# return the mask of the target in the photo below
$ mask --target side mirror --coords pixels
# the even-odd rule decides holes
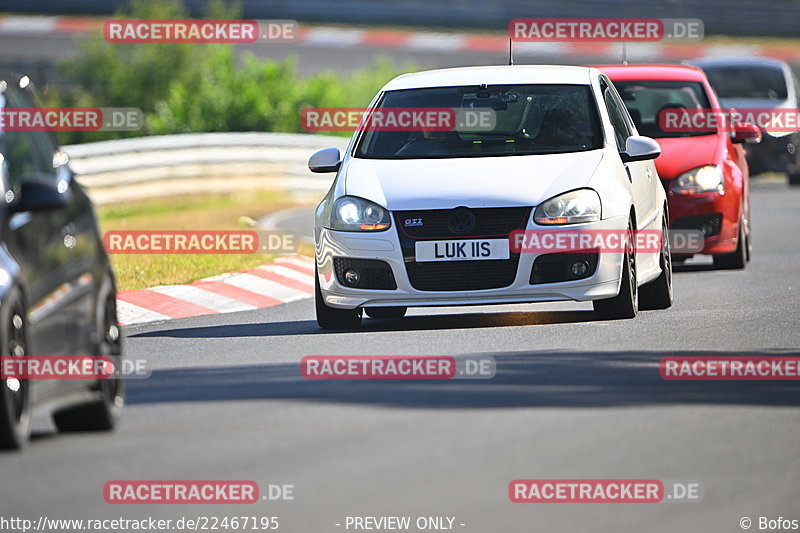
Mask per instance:
[[[748,123],[736,123],[733,127],[732,142],[737,143],[755,144],[761,142],[762,138],[760,129],[755,125]]]
[[[70,193],[67,180],[61,180],[56,184],[46,181],[24,181],[21,185],[17,201],[11,204],[10,208],[10,212],[40,211],[64,207],[69,203]]]
[[[661,148],[657,141],[649,137],[643,136],[630,136],[626,142],[626,150],[619,153],[623,163],[651,160],[657,158],[661,153]]]
[[[341,155],[338,148],[327,148],[314,153],[309,159],[308,164],[309,170],[314,173],[328,173],[338,171],[341,165]]]

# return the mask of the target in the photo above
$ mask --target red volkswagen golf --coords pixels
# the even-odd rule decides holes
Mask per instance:
[[[721,111],[717,98],[704,73],[698,68],[675,65],[608,65],[600,67],[614,82],[640,134],[658,139],[663,152],[655,161],[658,173],[667,192],[671,229],[701,230],[705,239],[702,253],[712,255],[716,268],[743,269],[751,254],[749,203],[749,172],[742,143],[760,141],[760,134],[755,126],[739,123],[732,127],[721,125],[715,129],[703,128],[667,128],[663,120],[664,112],[700,113]],[[676,255],[672,258],[679,263],[692,255]]]

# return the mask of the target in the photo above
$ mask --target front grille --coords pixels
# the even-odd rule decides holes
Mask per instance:
[[[539,255],[535,260],[532,269],[530,281],[531,284],[553,283],[578,280],[587,278],[594,274],[598,263],[598,253],[556,253]],[[580,276],[573,275],[570,269],[571,265],[578,261],[585,261],[588,266],[585,273]]]
[[[360,259],[338,257],[334,259],[334,268],[338,282],[343,286],[362,289],[393,290],[397,289],[396,282],[391,268],[389,264],[380,260]],[[344,273],[351,269],[357,271],[359,275],[358,283],[352,285],[345,282]]]
[[[503,260],[456,261],[421,263],[411,262],[406,263],[407,270],[412,285],[418,290],[439,291],[479,290],[505,287],[512,284],[516,275],[519,255],[515,258]]]
[[[415,239],[442,239],[507,236],[513,229],[525,229],[530,209],[525,207],[515,208],[487,208],[467,209],[475,218],[475,226],[468,234],[462,234],[451,231],[448,222],[449,217],[458,210],[467,210],[464,208],[440,210],[396,211],[395,216],[396,222],[400,235]]]
[[[520,254],[512,252],[508,260],[477,260],[430,262],[416,263],[415,258],[415,243],[420,240],[462,240],[476,238],[506,238],[512,231],[526,228],[531,208],[483,208],[469,209],[463,208],[440,210],[401,211],[395,213],[399,237],[410,282],[414,289],[428,291],[464,291],[502,288],[511,285],[516,277]],[[467,212],[474,217],[474,226],[468,234],[456,232],[449,220],[454,211],[461,216]],[[408,219],[410,225],[404,225]]]

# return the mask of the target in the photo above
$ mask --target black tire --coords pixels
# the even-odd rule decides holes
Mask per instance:
[[[57,428],[63,432],[86,431],[108,431],[113,429],[117,423],[124,403],[125,382],[123,376],[115,376],[100,380],[96,393],[97,398],[93,401],[57,411],[53,415],[53,420]],[[122,359],[121,342],[116,310],[116,293],[112,274],[107,273],[99,290],[95,313],[96,317],[97,339],[94,355],[106,355],[113,361],[116,369],[120,369]]]
[[[659,261],[661,268],[661,275],[653,281],[641,287],[640,291],[639,308],[645,310],[667,309],[673,305],[674,300],[674,296],[672,272],[672,260],[670,250],[670,245],[668,235],[668,223],[666,214],[664,214],[662,220],[662,235],[663,243]]]
[[[319,326],[324,329],[356,329],[361,325],[362,317],[362,309],[358,308],[350,310],[346,309],[337,309],[329,307],[325,304],[322,296],[318,278],[315,274],[315,296],[316,318]]]
[[[365,308],[365,312],[370,318],[382,320],[398,319],[404,317],[407,311],[407,307],[375,307],[373,308]]]
[[[800,185],[800,173],[790,173],[788,176],[788,183],[795,186]]]
[[[636,271],[635,249],[630,249],[625,252],[622,270],[622,277],[618,295],[612,298],[593,301],[593,306],[597,319],[604,320],[628,319],[636,317],[638,309],[638,291]],[[630,242],[634,243],[632,225],[629,221],[628,231],[630,236]]]
[[[733,253],[713,256],[713,262],[715,267],[719,269],[744,269],[747,262],[747,244],[744,229],[744,223],[740,219],[737,247]]]
[[[747,233],[749,234],[745,237],[745,259],[746,263],[750,263],[752,256],[752,242],[751,233]]]
[[[31,399],[31,380],[1,377],[0,382],[0,449],[17,449],[26,445],[30,436]],[[0,351],[3,355],[22,356],[27,354],[28,343],[26,314],[21,292],[15,288],[10,291],[0,308]]]
[[[752,220],[748,212],[747,227],[745,252],[746,258],[746,262],[749,263],[752,257]]]

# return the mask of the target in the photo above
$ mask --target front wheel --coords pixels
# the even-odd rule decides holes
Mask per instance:
[[[604,320],[627,319],[636,317],[638,309],[638,289],[636,271],[635,249],[631,246],[625,251],[622,269],[620,288],[618,295],[612,298],[593,301],[593,308],[598,319]],[[632,223],[629,223],[628,230],[629,243],[634,243]]]
[[[3,375],[0,381],[0,449],[16,449],[24,446],[28,441],[30,434],[31,401],[30,380],[20,379]],[[20,290],[12,289],[0,308],[0,345],[2,356],[23,357],[27,355],[27,322]]]
[[[747,262],[747,241],[744,229],[744,223],[741,219],[739,225],[738,241],[736,250],[732,253],[713,256],[714,267],[721,269],[744,269]]]
[[[124,402],[125,381],[121,374],[116,373],[113,376],[99,380],[99,388],[97,398],[93,401],[58,411],[53,414],[53,420],[57,428],[62,432],[85,431],[108,431],[113,429],[118,421]],[[96,354],[106,356],[113,361],[115,370],[121,371],[122,354],[121,342],[116,309],[116,293],[112,273],[107,273],[101,285],[95,310],[97,331]]]
[[[354,329],[360,326],[362,318],[362,312],[361,308],[351,309],[339,309],[328,307],[325,303],[322,295],[318,277],[315,273],[315,296],[316,318],[319,326],[324,329]]]
[[[662,309],[667,309],[673,305],[674,297],[672,271],[672,262],[668,232],[668,225],[666,214],[662,216],[662,247],[659,260],[661,269],[661,273],[659,277],[641,288],[640,303],[640,308],[649,310]]]

